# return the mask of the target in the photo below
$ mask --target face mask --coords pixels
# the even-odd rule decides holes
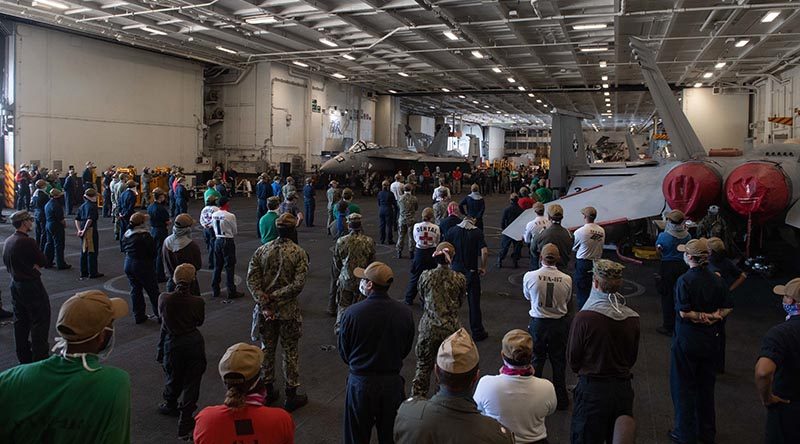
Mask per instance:
[[[788,319],[792,316],[794,316],[800,314],[800,309],[796,303],[794,304],[788,304],[784,303],[783,306],[784,309],[787,314],[787,319]]]
[[[684,254],[683,257],[683,259],[686,265],[690,267],[691,267],[691,263],[687,254]]]
[[[367,296],[367,286],[368,281],[365,279],[361,279],[359,283],[359,291],[362,295]]]
[[[67,353],[67,345],[70,343],[63,338],[56,338],[56,345],[53,347],[53,351],[60,351],[61,356],[66,359],[72,358],[75,359],[80,358],[83,366],[87,371],[92,372],[99,370],[99,368],[94,368],[89,367],[86,357],[89,353]],[[107,341],[97,355],[100,361],[104,361],[107,360],[113,350],[115,342],[115,329],[106,326],[103,331],[111,331],[111,339]],[[100,333],[82,341],[72,342],[72,344],[80,344],[88,342],[96,338]]]
[[[617,312],[621,314],[622,312],[619,307],[623,307],[626,305],[626,301],[624,297],[617,293],[612,294],[608,294],[608,299],[609,303],[613,309]]]

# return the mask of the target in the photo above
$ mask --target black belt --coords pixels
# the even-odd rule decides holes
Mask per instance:
[[[633,376],[634,375],[630,374],[626,376],[615,376],[607,377],[587,375],[579,375],[579,379],[582,379],[587,382],[597,382],[610,383],[627,382],[633,380]]]

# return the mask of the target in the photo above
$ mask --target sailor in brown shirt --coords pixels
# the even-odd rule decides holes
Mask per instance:
[[[617,293],[621,287],[623,266],[613,261],[601,259],[594,262],[592,291],[583,308],[574,318],[568,346],[568,362],[573,371],[579,375],[579,381],[574,392],[574,408],[571,427],[571,444],[611,442],[617,417],[624,415],[632,416],[634,395],[631,383],[632,375],[630,371],[637,358],[640,333],[639,315],[625,304],[625,299]]]
[[[166,286],[166,291],[171,292],[175,290],[175,284],[172,277],[177,266],[181,264],[186,263],[193,265],[197,271],[202,268],[202,254],[199,245],[191,238],[192,228],[195,221],[189,214],[183,213],[176,217],[172,228],[173,234],[169,236],[164,240],[162,248],[162,256],[165,270],[170,277]],[[191,293],[197,296],[201,296],[199,285],[196,278],[190,286]]]
[[[158,360],[163,363],[166,377],[163,395],[165,401],[157,407],[161,414],[178,417],[178,438],[183,439],[192,437],[195,424],[193,414],[197,406],[202,376],[206,368],[206,357],[203,337],[198,329],[205,321],[205,303],[202,298],[191,294],[190,287],[196,276],[196,268],[190,264],[180,264],[175,269],[172,278],[176,286],[175,291],[161,294],[159,298],[159,312],[162,318],[161,339],[159,343]]]

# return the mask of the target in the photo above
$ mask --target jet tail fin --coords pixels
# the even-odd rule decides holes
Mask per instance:
[[[594,116],[557,109],[552,111],[551,151],[550,156],[550,181],[552,187],[566,189],[569,179],[569,172],[589,168],[583,135],[582,124],[582,119],[589,119]]]
[[[450,125],[443,124],[437,132],[434,137],[430,144],[426,147],[425,151],[427,154],[434,155],[442,156],[447,155],[447,140],[449,136],[450,132]]]
[[[631,132],[626,132],[625,136],[629,154],[629,160],[634,161],[639,160],[638,150],[632,136]]]
[[[706,151],[687,119],[663,75],[657,65],[654,52],[645,42],[635,37],[631,37],[630,42],[635,58],[640,65],[645,82],[650,92],[670,139],[673,151],[676,153],[678,160],[686,160],[706,156]]]

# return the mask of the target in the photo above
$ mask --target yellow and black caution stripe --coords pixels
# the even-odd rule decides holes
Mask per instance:
[[[4,184],[5,206],[7,208],[15,208],[15,168],[13,164],[5,163],[4,174]]]
[[[791,126],[793,123],[793,117],[789,116],[790,117],[782,117],[774,116],[767,119],[769,120],[767,121],[778,124]]]
[[[653,139],[656,140],[670,140],[668,134],[666,133],[656,133],[654,134],[653,135]]]

